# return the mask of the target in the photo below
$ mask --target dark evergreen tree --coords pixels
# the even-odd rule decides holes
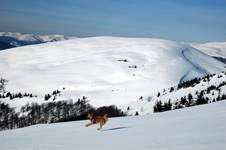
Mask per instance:
[[[226,100],[226,94],[223,94],[221,100]]]
[[[131,110],[130,109],[129,105],[127,108],[127,111]]]
[[[181,105],[185,105],[187,102],[186,97],[181,97],[180,103]]]
[[[204,97],[203,98],[204,94],[204,90],[203,90],[198,94],[197,98],[196,105],[207,104],[208,103]]]
[[[139,114],[136,110],[135,116],[138,116]]]
[[[161,100],[159,101],[157,101],[156,104],[155,103],[153,110],[154,108],[154,112],[162,112],[163,110],[163,108]]]
[[[193,103],[193,97],[191,93],[189,93],[188,96],[188,100],[185,105],[185,107],[189,107],[193,105],[194,101]]]
[[[160,92],[158,92],[157,97],[160,97],[161,93],[160,95]]]
[[[172,109],[172,105],[170,99],[169,101],[164,103],[163,108],[162,112],[163,111],[167,111]]]
[[[198,95],[198,91],[197,90],[195,94]]]
[[[220,95],[219,93],[216,99],[216,101],[220,101],[221,99]]]
[[[51,95],[50,94],[46,94],[44,98],[45,100],[46,101],[50,99],[51,97]]]
[[[169,91],[170,93],[174,91],[174,87],[171,87]]]

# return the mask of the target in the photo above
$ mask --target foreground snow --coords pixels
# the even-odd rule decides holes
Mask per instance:
[[[150,115],[118,118],[110,118],[109,121],[102,131],[97,131],[97,125],[86,129],[85,124],[89,121],[81,121],[64,123],[60,123],[44,125],[37,125],[25,128],[5,131],[0,132],[0,149],[5,150],[32,150],[30,149],[39,150],[65,150],[63,149],[72,150],[76,149],[91,150],[98,150],[102,149],[113,150],[139,150],[151,150],[149,149],[158,150],[225,150],[226,148],[226,101],[222,101],[214,103],[188,108],[173,111]]]
[[[123,105],[138,100],[140,96],[149,96],[155,93],[159,90],[176,84],[181,81],[187,80],[198,76],[202,76],[213,72],[218,73],[225,70],[223,63],[196,49],[189,44],[159,39],[137,38],[101,37],[95,37],[91,38],[80,38],[59,42],[50,43],[21,47],[3,51],[0,52],[0,76],[9,80],[9,84],[6,89],[13,92],[26,92],[33,93],[39,97],[31,99],[21,99],[10,102],[11,106],[15,107],[24,105],[28,102],[34,102],[44,103],[44,94],[49,93],[57,89],[61,90],[66,88],[56,100],[60,100],[77,99],[83,96],[89,97],[90,103],[96,106],[113,104],[118,105]]]

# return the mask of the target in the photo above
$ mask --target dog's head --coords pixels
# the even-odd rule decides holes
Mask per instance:
[[[88,112],[87,118],[88,117],[90,119],[94,118],[93,117],[93,113]]]

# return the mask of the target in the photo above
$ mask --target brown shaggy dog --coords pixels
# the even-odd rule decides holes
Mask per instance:
[[[100,126],[97,130],[103,129],[102,128],[102,126],[106,123],[108,119],[108,116],[105,112],[104,116],[94,116],[94,114],[92,113],[88,113],[88,116],[86,116],[90,119],[90,123],[89,123],[85,126],[87,127],[94,124],[98,124],[98,122]]]

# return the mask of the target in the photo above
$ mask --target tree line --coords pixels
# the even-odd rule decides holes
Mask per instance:
[[[226,94],[223,93],[221,96],[220,91],[220,87],[223,85],[225,85],[223,81],[222,83],[223,83],[216,87],[215,85],[214,87],[212,86],[209,87],[205,90],[201,90],[199,93],[197,90],[195,94],[197,98],[194,98],[190,92],[187,96],[185,96],[181,97],[179,101],[178,99],[177,101],[173,103],[172,104],[170,98],[168,102],[164,102],[164,103],[160,100],[157,101],[153,107],[153,113],[160,112],[177,109],[188,107],[192,106],[205,104],[218,101],[225,100],[226,100]],[[219,90],[218,95],[217,97],[212,99],[206,96],[205,95],[205,94],[209,94],[211,90],[209,89],[215,90]],[[212,95],[214,95],[214,92],[212,92]]]
[[[205,90],[198,91],[197,90],[195,94],[197,98],[194,98],[190,92],[187,96],[184,96],[182,97],[178,100],[177,98],[176,102],[172,103],[170,101],[171,101],[169,98],[169,101],[163,103],[161,100],[157,100],[157,101],[153,107],[153,111],[155,112],[159,112],[171,110],[176,109],[193,106],[198,105],[205,104],[222,100],[226,99],[226,94],[221,94],[221,87],[225,86],[226,85],[226,81],[222,81],[218,86],[214,85],[212,85],[208,86]],[[210,82],[211,78],[215,76],[218,78],[222,78],[223,76],[224,75],[220,74],[216,76],[216,74],[209,74],[201,78],[194,78],[190,80],[181,82],[175,87],[170,87],[168,91],[170,93],[176,90],[181,90],[179,89],[184,88],[193,87],[201,82]],[[205,95],[207,94],[211,94],[213,97],[216,93],[216,90],[218,94],[216,98],[211,98]],[[162,93],[162,95],[163,95],[167,94],[166,89],[164,89]],[[156,96],[159,98],[160,98],[161,94],[159,91]],[[221,72],[225,74],[226,76],[226,72]]]
[[[62,122],[80,120],[88,119],[87,118],[87,114],[88,112],[92,112],[95,114],[99,115],[103,115],[104,113],[108,113],[108,116],[111,117],[125,116],[126,114],[120,109],[113,105],[109,106],[104,106],[97,108],[96,108],[89,104],[87,100],[83,98],[74,102],[73,100],[65,101],[61,101],[44,103],[40,104],[36,103],[27,104],[21,108],[20,112],[17,112],[7,104],[0,102],[0,130],[19,128],[37,124],[51,123]]]
[[[103,115],[104,113],[108,113],[108,116],[111,117],[125,116],[126,114],[120,109],[113,105],[109,106],[104,106],[96,108],[89,104],[86,97],[84,96],[76,101],[71,100],[61,101],[54,101],[58,95],[59,97],[61,91],[56,90],[51,93],[45,95],[43,100],[48,101],[53,96],[53,101],[40,104],[36,103],[29,103],[24,106],[22,106],[20,111],[16,112],[14,108],[12,108],[6,103],[0,101],[0,130],[19,128],[28,126],[36,124],[53,123],[58,122],[62,122],[80,120],[87,119],[87,113],[92,112],[98,115]],[[19,93],[6,92],[5,88],[8,82],[9,81],[3,78],[0,78],[0,98],[8,98],[11,100],[15,98],[32,97],[37,97],[30,93],[23,93],[19,92]],[[62,89],[65,90],[65,88]]]

